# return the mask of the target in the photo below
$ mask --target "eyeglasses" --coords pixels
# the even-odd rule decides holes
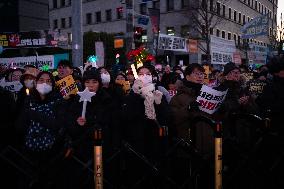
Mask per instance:
[[[195,76],[200,77],[204,77],[204,73],[202,72],[192,72],[192,75]]]

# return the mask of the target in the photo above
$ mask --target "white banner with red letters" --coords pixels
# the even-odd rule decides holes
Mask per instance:
[[[197,98],[197,102],[200,104],[199,109],[209,114],[212,114],[216,112],[224,100],[226,96],[228,90],[224,91],[218,91],[212,88],[205,85],[203,85],[201,89],[200,95]]]

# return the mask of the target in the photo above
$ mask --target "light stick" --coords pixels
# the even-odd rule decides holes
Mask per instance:
[[[87,102],[91,102],[91,97],[95,95],[97,93],[92,92],[91,93],[87,87],[86,87],[84,91],[80,92],[77,92],[77,93],[80,97],[79,103],[80,102],[84,101],[83,102],[82,117],[83,118],[85,118],[86,110]]]
[[[29,94],[29,89],[27,87],[26,91],[26,95],[29,96],[30,92]]]
[[[137,79],[138,77],[138,73],[137,75],[136,69],[133,63],[131,66],[132,71],[134,75],[134,78]]]

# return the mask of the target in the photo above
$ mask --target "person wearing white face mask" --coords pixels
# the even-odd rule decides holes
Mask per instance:
[[[169,123],[169,111],[168,105],[165,98],[152,81],[152,70],[150,66],[144,66],[137,69],[138,78],[134,82],[132,88],[132,92],[126,96],[120,113],[121,125],[117,128],[121,128],[122,132],[123,140],[127,141],[134,149],[143,154],[152,161],[154,162],[157,155],[160,151],[161,147],[158,143],[158,134],[157,132],[159,127],[163,126],[166,128]],[[133,177],[133,173],[137,168],[137,164],[131,157],[127,157],[126,161],[129,163],[126,166],[126,170],[129,170],[127,177],[130,181]],[[142,186],[142,188],[147,188],[147,186]]]
[[[59,113],[57,103],[59,102],[60,98],[56,96],[53,90],[55,83],[52,74],[48,72],[40,72],[37,76],[35,81],[36,85],[35,90],[31,90],[31,91],[25,100],[24,106],[21,113],[16,122],[16,130],[23,149],[25,154],[28,154],[31,162],[35,162],[35,165],[39,167],[48,167],[53,160],[56,154],[60,153],[64,146],[63,142],[60,141],[63,137],[62,133],[65,121],[64,116],[60,116]],[[48,174],[57,170],[46,169],[50,171],[50,173],[43,173]],[[43,175],[38,174],[39,178],[43,177]],[[25,181],[23,184],[25,189]],[[45,186],[37,186],[41,188]]]
[[[102,83],[104,86],[108,85],[110,82],[111,77],[110,76],[108,73],[102,73],[101,75]]]
[[[138,77],[138,80],[139,78],[142,82],[144,87],[148,86],[148,85],[152,84],[152,75],[148,74],[144,74],[142,75],[141,73]]]
[[[19,110],[21,109],[24,104],[25,99],[27,95],[26,90],[28,89],[30,94],[34,89],[35,91],[35,81],[37,76],[39,72],[39,70],[34,67],[28,67],[23,75],[21,76],[20,81],[23,86],[17,95],[17,99],[16,101],[18,109]]]
[[[99,73],[101,74],[102,86],[103,88],[108,89],[109,87],[109,85],[111,81],[111,76],[106,68],[102,67],[98,69]]]
[[[54,85],[53,80],[53,79],[49,74],[48,72],[44,73],[42,71],[42,74],[37,78],[36,85],[36,90],[37,90],[39,94],[41,99],[43,100],[45,99],[47,94],[49,94],[52,90]]]

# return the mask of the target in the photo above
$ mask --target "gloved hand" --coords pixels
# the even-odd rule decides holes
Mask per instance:
[[[138,94],[142,94],[141,90],[143,86],[143,84],[142,80],[136,79],[134,82],[133,86],[132,87],[132,88],[134,92],[134,93]]]

